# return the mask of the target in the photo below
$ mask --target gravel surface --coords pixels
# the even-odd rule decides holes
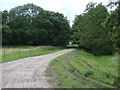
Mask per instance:
[[[22,59],[17,60],[15,61],[7,62],[0,64],[0,67],[2,64],[2,88],[54,88],[54,86],[47,82],[48,79],[46,78],[44,74],[45,74],[44,71],[45,71],[47,66],[51,60],[63,54],[73,51],[75,49],[66,49],[68,50],[64,50],[50,54],[39,56],[30,57]],[[1,78],[1,73],[0,76]]]

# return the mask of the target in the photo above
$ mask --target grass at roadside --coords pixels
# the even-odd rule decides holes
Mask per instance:
[[[72,56],[70,61],[70,65],[73,67],[85,76],[96,80],[101,82],[106,83],[111,85],[116,86],[116,84],[118,77],[118,56],[117,54],[113,56],[95,56],[90,53],[86,52],[82,50],[80,51],[78,51],[77,55],[75,52]]]
[[[5,62],[19,59],[32,56],[35,56],[47,54],[59,51],[64,49],[66,48],[54,46],[10,46],[8,47],[3,47],[2,50],[2,61],[0,62]]]
[[[95,56],[92,54],[83,50],[77,50],[73,51],[73,54],[71,54],[70,59],[66,61],[67,58],[70,53],[65,54],[51,61],[49,65],[54,67],[54,69],[58,75],[57,78],[59,85],[64,88],[97,88],[95,87],[103,88],[107,88],[112,86],[117,87],[118,69],[118,58],[117,54],[113,56]],[[85,79],[88,78],[93,79],[91,80],[87,80],[89,79]],[[83,75],[85,78],[84,78],[80,75]],[[98,83],[99,82],[101,83]]]

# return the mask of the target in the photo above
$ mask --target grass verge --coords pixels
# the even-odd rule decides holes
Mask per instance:
[[[51,61],[49,65],[54,67],[55,72],[56,70],[58,83],[62,88],[105,88],[118,87],[118,56],[117,54],[113,56],[95,56],[92,54],[83,50],[76,50],[71,53],[73,54],[69,53],[65,54]],[[67,57],[71,54],[70,58]]]
[[[12,47],[8,46],[10,47],[3,47],[2,50],[2,59],[1,57],[2,60],[0,62],[1,63],[5,62],[19,59],[32,56],[35,56],[47,54],[59,51],[64,49],[66,48],[54,46],[10,46]]]

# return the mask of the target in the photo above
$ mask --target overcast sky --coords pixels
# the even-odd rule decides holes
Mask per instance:
[[[70,20],[70,25],[72,25],[72,23],[73,19],[74,21],[75,15],[79,15],[79,14],[83,13],[83,10],[84,12],[86,5],[89,3],[87,2],[91,2],[91,1],[99,3],[102,2],[104,6],[105,5],[108,4],[109,0],[0,0],[0,11],[2,11],[6,9],[6,10],[10,10],[10,9],[15,7],[19,5],[27,4],[28,3],[32,3],[39,6],[45,10],[53,11],[63,13],[66,17],[67,15],[68,20]]]

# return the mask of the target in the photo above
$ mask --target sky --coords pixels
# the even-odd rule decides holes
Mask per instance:
[[[6,10],[10,10],[10,9],[15,7],[19,5],[23,5],[28,3],[32,3],[38,6],[39,6],[45,10],[47,10],[57,12],[65,14],[63,15],[68,17],[67,18],[69,21],[70,19],[70,25],[74,24],[73,23],[73,21],[75,17],[75,15],[79,15],[83,13],[87,4],[89,3],[87,2],[91,2],[91,1],[99,3],[101,2],[104,4],[102,5],[107,5],[109,1],[110,0],[0,0],[0,11]]]

